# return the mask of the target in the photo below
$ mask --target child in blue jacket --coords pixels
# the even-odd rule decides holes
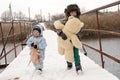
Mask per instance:
[[[37,59],[38,57],[38,63],[32,61],[36,69],[40,71],[41,72],[42,72],[43,66],[43,61],[45,57],[45,49],[47,45],[46,42],[46,40],[43,36],[43,26],[41,25],[37,25],[33,26],[33,36],[32,36],[28,39],[26,43],[27,43],[27,44],[30,48],[31,49],[31,53],[30,54],[32,58],[32,53],[35,53],[35,50],[38,55]]]

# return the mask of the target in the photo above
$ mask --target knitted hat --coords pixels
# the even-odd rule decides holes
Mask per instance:
[[[41,30],[39,26],[34,26],[33,29],[33,31],[36,30],[40,33],[41,33]]]

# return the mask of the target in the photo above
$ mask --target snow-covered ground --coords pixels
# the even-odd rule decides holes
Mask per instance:
[[[99,66],[93,61],[87,57],[80,53],[81,59],[81,63],[83,68],[83,72],[77,76],[74,65],[73,68],[70,70],[66,70],[66,62],[64,58],[64,56],[59,55],[57,51],[57,42],[56,40],[57,36],[53,31],[47,30],[45,31],[44,32],[44,37],[46,38],[47,42],[46,55],[44,63],[44,66],[43,73],[39,75],[35,73],[35,71],[33,66],[31,63],[28,67],[29,57],[30,57],[29,54],[30,51],[28,47],[26,46],[22,52],[21,50],[21,52],[15,60],[11,62],[9,66],[0,74],[0,80],[119,80],[119,79],[107,71],[103,69]]]

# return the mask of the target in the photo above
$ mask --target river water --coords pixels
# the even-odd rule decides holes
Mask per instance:
[[[15,58],[15,51],[10,52],[7,56],[7,64],[8,64],[14,60]],[[15,46],[11,43],[7,43],[6,48],[6,52],[7,52],[13,48]],[[17,53],[16,54],[18,55],[22,49],[22,47],[20,46],[18,47],[17,47],[16,51]],[[4,64],[5,63],[5,59],[4,57],[1,61],[0,59],[0,64]],[[3,46],[1,42],[0,45],[0,55],[1,53],[1,52],[3,48]],[[0,72],[1,72],[5,69],[3,67],[1,70],[0,68]]]
[[[120,42],[120,38],[105,38],[107,39],[102,39],[102,48],[103,52],[105,52],[115,57],[120,59],[120,44],[119,46]],[[116,76],[120,79],[120,64],[109,59],[110,58],[104,57],[105,65],[105,69],[107,70]],[[89,56],[93,61],[94,59],[95,63],[99,64],[101,67],[101,63],[100,54],[99,54],[96,52],[86,47],[85,48],[88,54],[88,58]],[[88,39],[90,40],[86,39],[88,40],[82,40],[82,41],[91,45],[94,47],[99,49],[99,44],[97,43],[99,43],[97,39]],[[14,52],[12,52],[13,54],[8,55],[8,63],[10,63],[15,57]],[[8,43],[6,49],[7,47],[7,50],[11,49],[13,46],[13,44]],[[21,46],[17,49],[17,54],[19,54],[22,49]],[[2,49],[3,48],[2,44],[0,44],[0,53]],[[0,60],[0,63],[3,63],[4,62],[4,58],[3,60]],[[0,73],[1,72],[5,69],[0,69]]]
[[[106,39],[102,39],[102,51],[109,54],[110,55],[111,55],[119,59],[120,59],[120,38],[104,38]],[[104,66],[106,70],[107,70],[116,76],[120,79],[120,64],[104,56],[103,59],[104,57],[105,65]],[[99,54],[95,51],[94,51],[89,48],[85,47],[86,51],[87,51],[88,57],[90,57],[93,61],[94,59],[95,63],[99,64],[101,67],[101,59],[100,54]],[[81,40],[84,42],[98,49],[99,49],[99,43],[97,39],[88,39],[90,40],[86,39],[88,40]]]

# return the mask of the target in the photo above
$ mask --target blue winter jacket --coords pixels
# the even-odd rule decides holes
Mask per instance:
[[[46,40],[43,36],[43,34],[41,34],[37,37],[35,37],[33,36],[28,39],[26,43],[30,48],[31,46],[31,44],[35,42],[33,41],[37,41],[38,42],[37,49],[39,51],[40,57],[40,67],[42,70],[43,66],[43,62],[45,55],[45,49],[47,45]],[[42,32],[42,29],[41,30]]]
[[[43,36],[35,37],[33,36],[29,38],[26,43],[27,43],[28,46],[31,47],[31,44],[35,42],[33,41],[37,41],[38,43],[37,48],[40,52],[40,53],[44,52],[45,49],[47,45],[46,42],[45,38]]]

